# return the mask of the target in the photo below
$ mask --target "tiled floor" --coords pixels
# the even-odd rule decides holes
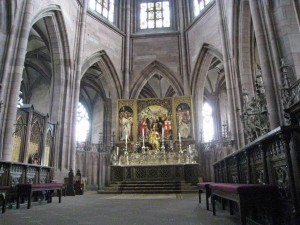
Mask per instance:
[[[198,205],[198,193],[178,195],[173,194],[163,195],[124,195],[101,195],[94,192],[86,192],[83,196],[67,197],[63,197],[60,205],[56,196],[50,204],[35,205],[29,210],[24,206],[18,210],[9,208],[5,214],[0,214],[0,225],[72,225],[93,225],[97,224],[104,225],[212,225],[239,225],[239,220],[238,216],[230,216],[228,211],[217,210],[217,216],[213,216],[211,211],[207,211],[204,204]]]

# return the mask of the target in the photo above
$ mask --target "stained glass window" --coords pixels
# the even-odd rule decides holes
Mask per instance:
[[[170,27],[170,8],[169,1],[147,1],[149,2],[144,2],[140,3],[140,29],[146,29],[161,28]]]
[[[90,7],[93,11],[94,10],[99,13],[106,18],[111,22],[114,22],[114,0],[90,0],[89,3],[89,9]]]
[[[199,15],[200,13],[212,0],[194,0],[194,15],[195,17]]]

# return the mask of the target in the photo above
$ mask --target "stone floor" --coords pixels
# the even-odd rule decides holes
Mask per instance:
[[[157,194],[144,194],[134,195],[130,194],[112,195],[101,195],[94,192],[88,192],[81,196],[69,197],[63,197],[61,205],[55,196],[51,204],[33,205],[31,209],[26,209],[25,205],[18,210],[14,209],[8,209],[5,214],[0,214],[0,225],[79,225],[159,225],[239,225],[239,219],[237,215],[230,216],[228,211],[217,209],[217,216],[213,216],[211,210],[207,211],[204,204],[198,204],[198,194],[167,194],[163,195]]]

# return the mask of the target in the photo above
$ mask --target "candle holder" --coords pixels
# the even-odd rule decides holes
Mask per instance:
[[[126,163],[128,166],[129,162],[129,159],[128,148],[127,135],[126,137],[125,146],[124,156],[125,156]]]
[[[190,163],[190,152],[188,147],[186,155],[186,163]]]
[[[144,134],[144,130],[143,132],[142,145],[142,152],[144,155],[145,151],[145,145]]]
[[[165,154],[165,147],[164,142],[162,142],[161,151],[161,153]]]
[[[179,141],[179,154],[183,154],[183,152],[182,148],[181,141]]]
[[[143,144],[142,149],[142,154],[145,154],[145,150],[146,148]]]

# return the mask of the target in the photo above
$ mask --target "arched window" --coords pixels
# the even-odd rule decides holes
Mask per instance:
[[[77,110],[77,116],[76,137],[76,141],[81,142],[85,142],[87,138],[87,135],[89,131],[90,125],[89,119],[89,115],[88,115],[87,111],[83,105],[79,102]]]
[[[210,105],[206,102],[205,102],[203,106],[202,112],[203,118],[203,140],[204,142],[208,142],[212,140],[213,140],[214,134],[214,126],[212,114],[212,109]]]
[[[110,22],[114,22],[114,0],[90,0],[89,3],[89,8],[90,8],[98,13],[100,13],[103,17],[107,18]]]
[[[144,30],[145,29],[165,28],[169,28],[171,26],[170,17],[170,2],[168,1],[162,1],[152,0],[150,1],[140,1],[140,9],[139,7],[140,13],[140,29]]]
[[[211,0],[194,0],[194,15],[195,17],[199,15],[202,10],[211,2],[213,1]]]

